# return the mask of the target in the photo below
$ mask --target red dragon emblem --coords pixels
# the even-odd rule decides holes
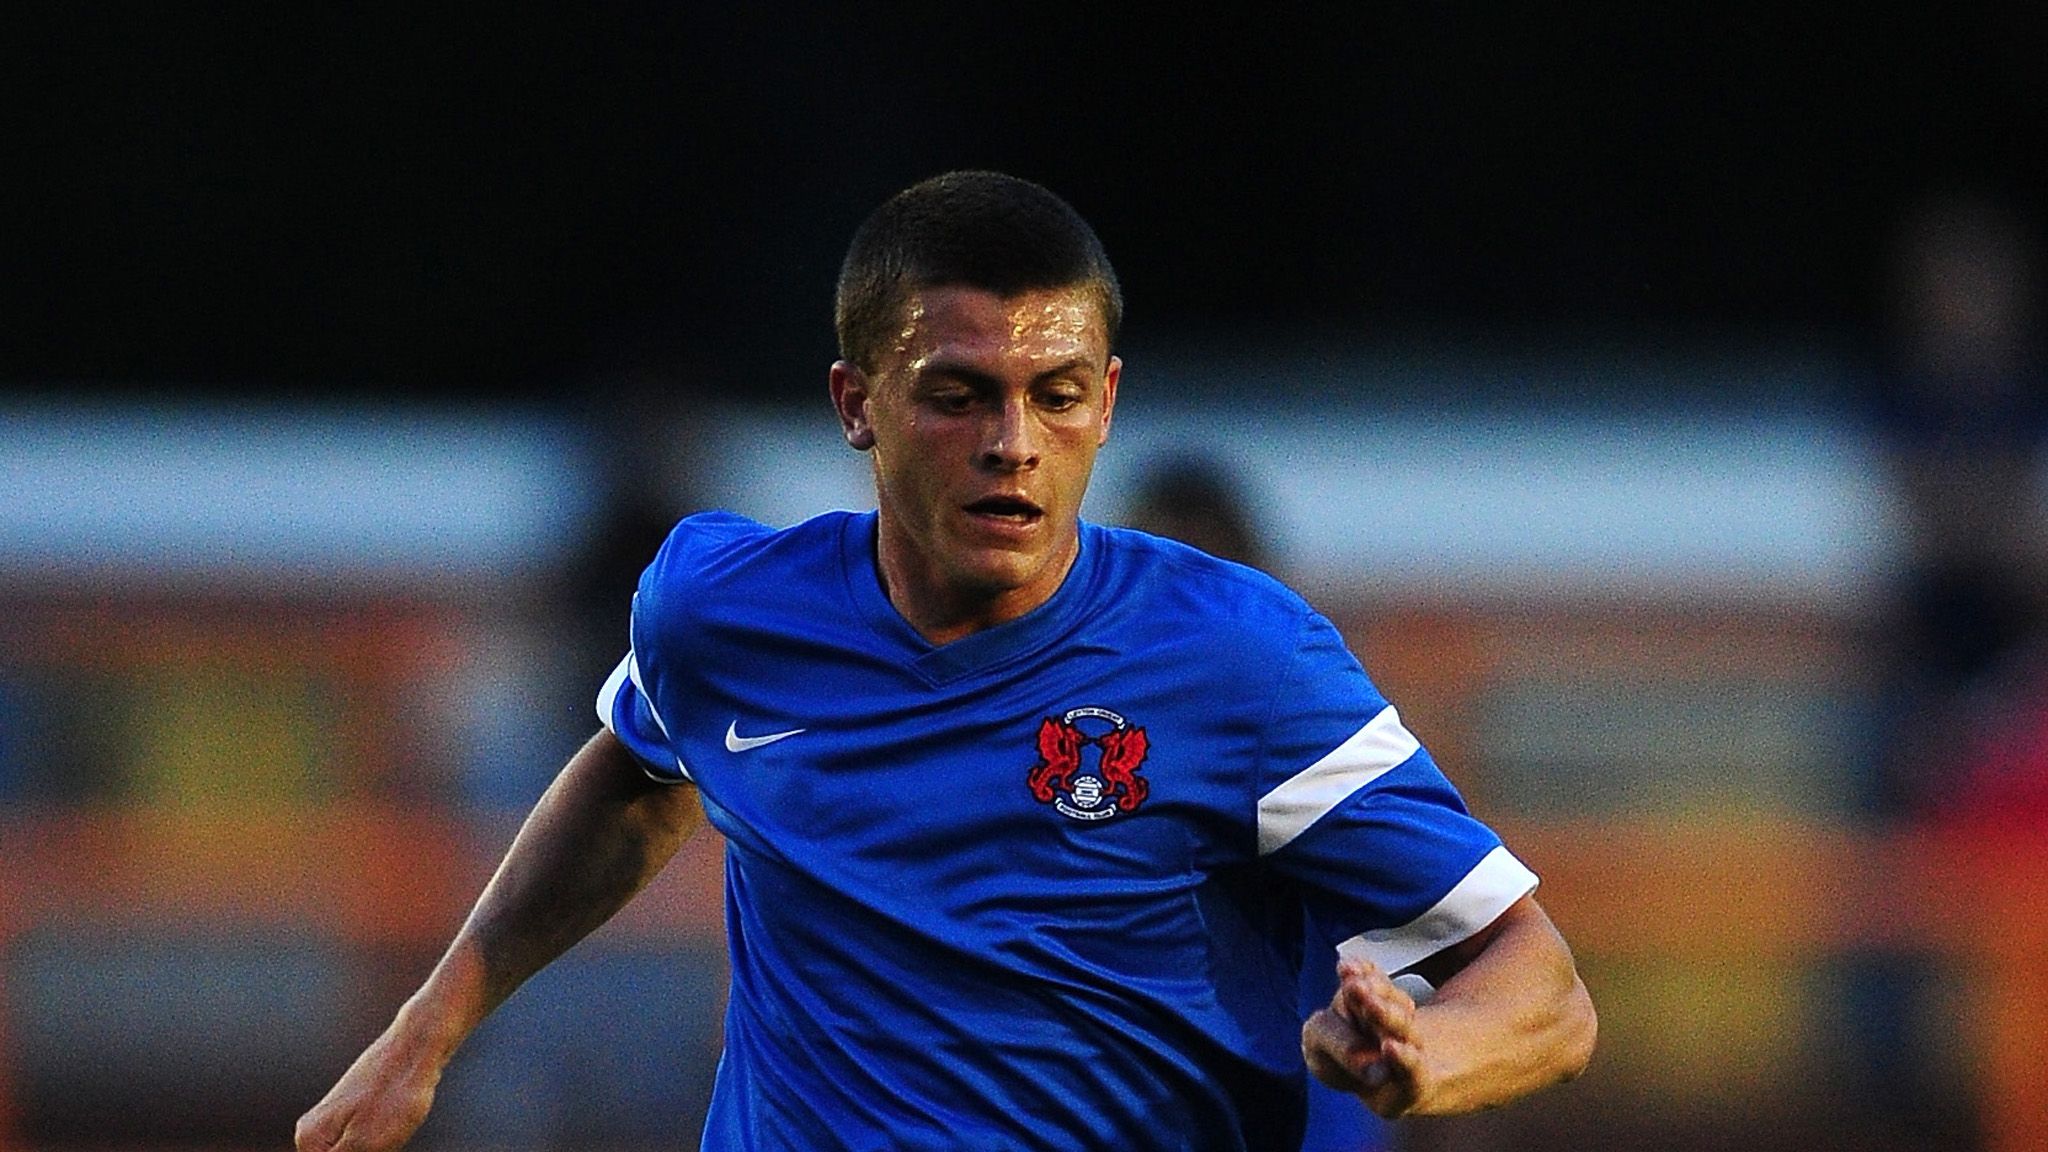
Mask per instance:
[[[1138,775],[1150,747],[1145,730],[1131,725],[1119,714],[1097,706],[1073,709],[1060,719],[1045,718],[1037,733],[1038,762],[1030,771],[1026,780],[1036,801],[1054,804],[1065,816],[1093,822],[1137,810],[1149,794],[1149,781]],[[1096,774],[1084,771],[1083,749],[1092,744],[1101,750]],[[1089,719],[1109,722],[1109,729],[1090,737],[1076,722]]]

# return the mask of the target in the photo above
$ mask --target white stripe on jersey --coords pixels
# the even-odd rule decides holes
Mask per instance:
[[[672,739],[669,729],[659,713],[652,696],[645,687],[637,661],[637,656],[629,650],[627,661],[628,674],[641,699],[645,702],[650,715],[664,736]]]
[[[668,727],[656,708],[653,698],[645,687],[635,652],[629,647],[628,652],[603,685],[597,698],[596,707],[601,722],[607,727],[611,727],[613,709],[624,680],[629,679],[646,705],[648,712],[664,737],[672,738]],[[636,590],[631,604],[637,610],[639,594]]]
[[[1397,928],[1371,931],[1342,942],[1337,950],[1340,957],[1369,959],[1389,974],[1420,961],[1473,935],[1493,922],[1502,912],[1536,888],[1538,877],[1503,846],[1494,848],[1439,902],[1416,919]]]
[[[636,657],[630,650],[604,682],[596,700],[596,710],[601,723],[616,734],[614,712],[618,697],[625,683],[631,681],[663,736],[668,737],[668,730],[642,683]],[[677,755],[676,763],[684,781],[694,779],[686,764]],[[642,765],[649,777],[664,783],[676,783],[673,779],[656,774]]]
[[[1264,856],[1286,845],[1359,789],[1407,760],[1419,750],[1419,742],[1403,727],[1393,706],[1388,705],[1341,745],[1264,796],[1257,805],[1259,851]]]
[[[614,726],[613,712],[619,692],[631,674],[633,655],[630,650],[608,677],[596,697],[595,709],[602,724],[609,730]],[[637,676],[633,678],[637,687]]]

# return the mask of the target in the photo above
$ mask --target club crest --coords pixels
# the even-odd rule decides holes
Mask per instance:
[[[1062,718],[1044,718],[1037,735],[1038,762],[1030,771],[1026,780],[1035,800],[1051,804],[1066,817],[1094,823],[1137,810],[1149,794],[1149,781],[1138,775],[1150,746],[1144,729],[1131,726],[1123,716],[1106,708],[1090,706],[1071,709]],[[1098,749],[1093,772],[1089,772],[1084,751],[1091,746]]]

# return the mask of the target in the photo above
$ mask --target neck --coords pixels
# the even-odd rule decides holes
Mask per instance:
[[[1067,543],[1061,556],[1021,586],[991,586],[946,573],[905,542],[894,541],[885,523],[877,527],[876,572],[888,601],[921,637],[934,645],[943,645],[1024,616],[1050,599],[1062,584],[1078,555],[1078,531]]]

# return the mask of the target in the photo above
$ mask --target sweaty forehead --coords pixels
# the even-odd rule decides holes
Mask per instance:
[[[1003,296],[982,289],[960,286],[938,286],[912,290],[905,301],[895,350],[906,357],[920,359],[937,353],[1023,355],[1033,359],[1084,356],[1107,359],[1101,309],[1094,293],[1085,287],[1038,290]]]

